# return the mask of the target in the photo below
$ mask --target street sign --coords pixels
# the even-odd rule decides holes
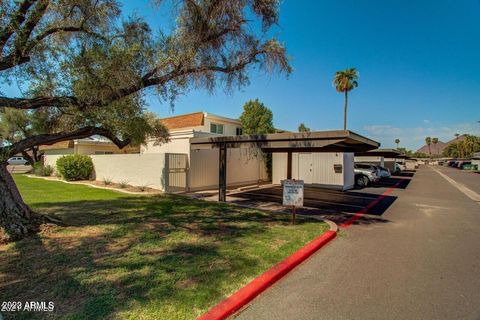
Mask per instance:
[[[289,180],[283,180],[283,206],[303,207],[304,189],[304,180],[287,179]]]

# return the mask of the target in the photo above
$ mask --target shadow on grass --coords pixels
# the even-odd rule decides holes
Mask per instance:
[[[106,319],[125,312],[126,316],[136,316],[133,310],[139,310],[149,317],[161,319],[193,318],[210,306],[213,301],[221,300],[230,287],[230,279],[244,280],[273,262],[258,259],[261,254],[268,256],[268,252],[251,251],[246,254],[242,249],[252,244],[259,237],[268,237],[269,224],[285,225],[289,223],[287,216],[265,214],[258,211],[241,209],[178,197],[151,197],[148,201],[141,197],[128,197],[106,201],[83,201],[37,204],[35,210],[54,213],[68,224],[67,228],[54,229],[48,236],[34,236],[12,244],[11,250],[4,251],[0,267],[0,275],[7,275],[0,285],[3,300],[26,301],[54,301],[55,313],[4,313],[6,319],[23,319],[71,317],[77,319]]]

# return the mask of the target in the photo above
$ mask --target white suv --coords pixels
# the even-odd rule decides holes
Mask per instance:
[[[25,165],[29,162],[23,157],[13,157],[9,159],[8,158],[7,163],[10,165]]]

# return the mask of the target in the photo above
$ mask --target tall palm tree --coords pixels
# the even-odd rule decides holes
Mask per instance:
[[[400,139],[396,138],[398,139],[395,139],[395,142],[397,146],[397,150],[399,147]]]
[[[431,137],[426,137],[425,139],[426,145],[427,143],[429,154],[430,159],[431,157],[431,148],[430,148],[432,141]]]
[[[437,139],[439,138],[432,138],[432,143],[434,147],[435,153],[438,154],[438,149],[437,151],[436,146],[439,140]]]
[[[344,100],[344,131],[347,127],[347,116],[348,96],[348,92],[359,86],[358,85],[358,80],[359,76],[358,71],[354,68],[349,68],[342,71],[337,71],[333,80],[333,84],[338,92],[344,92],[345,97]]]

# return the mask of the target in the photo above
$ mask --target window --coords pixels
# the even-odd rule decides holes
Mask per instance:
[[[238,128],[237,126],[236,131],[236,135],[242,135],[243,133],[243,129],[242,128]]]
[[[219,124],[211,123],[210,126],[210,132],[212,133],[223,134],[224,132],[224,126],[223,124]]]

